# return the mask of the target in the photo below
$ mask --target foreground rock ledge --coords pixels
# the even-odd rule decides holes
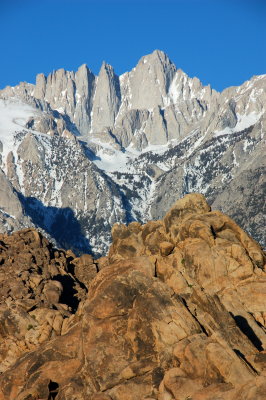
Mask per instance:
[[[54,249],[37,231],[30,229],[18,232],[10,236],[0,234],[0,400],[174,400],[254,400],[265,399],[266,387],[266,288],[265,257],[260,247],[228,217],[217,211],[212,212],[201,194],[191,194],[178,201],[162,220],[144,224],[132,223],[128,226],[118,225],[113,226],[113,241],[108,256],[95,261],[88,254],[77,259],[72,252]]]

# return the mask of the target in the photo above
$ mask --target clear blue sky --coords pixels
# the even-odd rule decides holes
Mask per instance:
[[[24,81],[35,83],[35,75],[40,72],[47,74],[55,69],[62,68],[75,71],[84,62],[97,75],[103,59],[113,66],[117,74],[121,74],[135,66],[140,57],[157,49],[165,51],[178,68],[182,68],[189,76],[198,76],[204,84],[210,83],[217,91],[229,86],[240,84],[254,75],[266,74],[266,0],[48,0],[0,0],[0,88]]]

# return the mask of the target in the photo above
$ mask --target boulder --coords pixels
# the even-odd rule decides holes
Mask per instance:
[[[178,201],[162,220],[144,224],[132,223],[127,226],[115,225],[113,229],[113,242],[107,257],[95,260],[89,255],[77,257],[71,252],[57,251],[36,231],[28,230],[0,238],[1,249],[0,282],[7,278],[9,283],[2,284],[2,305],[0,309],[2,342],[1,353],[0,400],[50,399],[67,400],[182,400],[186,399],[201,400],[264,400],[266,385],[266,340],[265,329],[266,293],[265,255],[260,247],[228,217],[219,212],[212,212],[202,195],[192,194]],[[48,267],[51,263],[59,269],[55,276]]]

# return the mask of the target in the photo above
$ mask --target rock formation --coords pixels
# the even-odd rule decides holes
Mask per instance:
[[[84,64],[76,72],[60,69],[46,76],[38,74],[35,85],[24,83],[0,91],[0,168],[14,198],[10,204],[0,196],[0,232],[10,232],[15,229],[33,226],[39,228],[59,246],[82,252],[93,251],[95,256],[106,254],[111,238],[110,232],[113,223],[145,222],[150,219],[161,218],[176,199],[188,193],[200,192],[204,194],[213,208],[227,213],[265,247],[265,239],[261,219],[264,211],[265,173],[264,135],[266,124],[266,75],[255,76],[238,87],[231,87],[219,93],[176,67],[164,52],[158,50],[140,59],[135,68],[118,77],[111,65],[103,63],[98,77]],[[60,236],[54,227],[60,219],[64,221],[65,231]],[[14,220],[13,215],[14,203],[18,201],[16,208],[21,209],[20,216]],[[76,243],[67,234],[75,225]]]
[[[230,218],[218,211],[212,211],[202,195],[190,194],[179,200],[161,220],[151,221],[144,225],[134,222],[127,226],[116,223],[112,230],[113,241],[107,256],[94,261],[88,254],[76,259],[73,253],[54,249],[45,238],[33,229],[21,231],[10,236],[1,235],[0,272],[1,363],[0,400],[145,400],[264,400],[266,391],[266,329],[265,257],[259,245],[252,239]]]

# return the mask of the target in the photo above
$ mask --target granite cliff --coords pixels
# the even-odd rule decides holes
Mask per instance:
[[[192,78],[174,65],[164,52],[156,50],[152,54],[142,57],[134,68],[120,76],[116,75],[113,67],[104,62],[97,77],[85,64],[75,72],[62,69],[53,72],[47,76],[38,74],[35,85],[23,82],[14,87],[8,87],[0,92],[0,187],[5,187],[0,196],[0,231],[7,232],[30,226],[37,227],[58,246],[66,248],[72,247],[75,252],[93,251],[95,255],[105,254],[111,239],[111,228],[114,223],[144,222],[152,218],[161,218],[176,199],[188,193],[199,192],[204,194],[214,209],[226,212],[263,245],[265,240],[261,222],[265,208],[264,198],[265,186],[265,153],[264,149],[266,89],[266,75],[255,76],[241,86],[228,88],[220,93],[202,84],[196,77]]]
[[[95,260],[87,254],[77,258],[72,251],[57,250],[36,230],[28,229],[8,235],[0,235],[0,400],[186,400],[264,400],[266,391],[266,329],[265,256],[260,246],[231,219],[218,211],[213,211],[201,194],[190,194],[177,201],[161,220],[151,221],[143,225],[135,221],[127,226],[116,223],[112,230],[112,244],[106,257]]]

